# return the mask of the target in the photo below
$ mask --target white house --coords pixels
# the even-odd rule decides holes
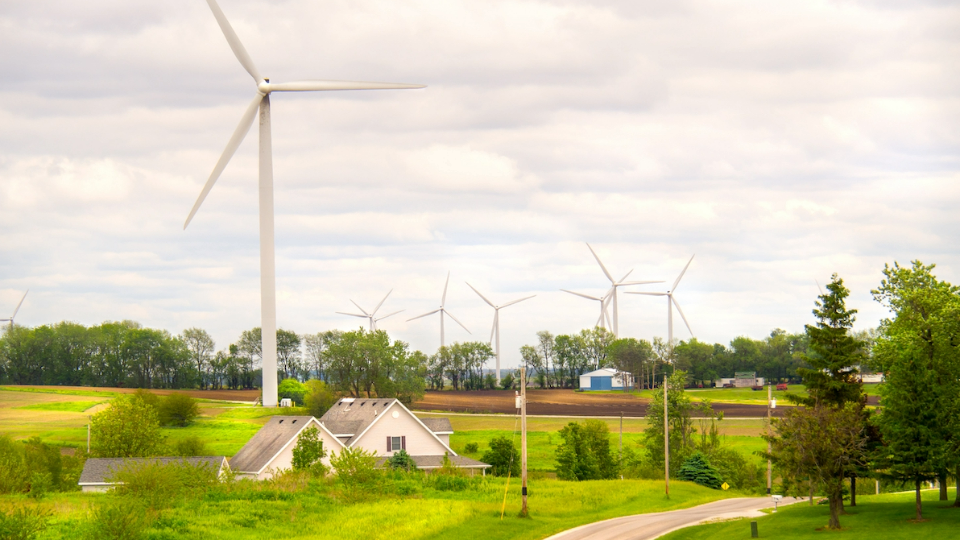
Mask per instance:
[[[302,432],[309,427],[317,428],[327,454],[321,461],[329,467],[330,454],[337,452],[344,447],[340,440],[312,416],[273,416],[239,452],[230,459],[230,467],[240,476],[260,480],[272,477],[276,471],[292,468],[293,450]]]
[[[230,468],[225,456],[204,456],[202,457],[165,457],[143,458],[91,458],[86,460],[78,484],[84,492],[102,492],[118,485],[114,478],[117,472],[129,467],[147,463],[152,464],[156,463],[164,465],[176,463],[181,463],[194,466],[205,466],[221,475]]]
[[[630,374],[618,372],[615,368],[603,368],[587,373],[580,376],[580,390],[623,390],[625,385],[628,387],[632,386],[632,379]]]

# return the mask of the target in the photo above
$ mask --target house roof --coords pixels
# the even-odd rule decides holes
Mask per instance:
[[[375,399],[345,398],[340,400],[329,409],[318,421],[323,424],[332,432],[337,435],[348,435],[351,437],[345,442],[349,446],[361,434],[382,414],[397,400],[393,399]]]
[[[432,455],[428,456],[411,456],[412,460],[416,463],[418,469],[423,469],[428,470],[441,468],[444,456]],[[488,468],[492,466],[488,464],[462,456],[448,456],[453,465],[460,468]],[[388,457],[380,457],[377,461],[377,467],[385,467]]]
[[[425,426],[436,434],[452,434],[454,430],[453,429],[449,419],[444,417],[438,418],[421,418],[420,420]]]
[[[257,432],[237,454],[230,459],[231,468],[236,471],[250,473],[259,473],[306,427],[312,424],[329,432],[330,430],[316,421],[312,416],[274,416]]]
[[[133,465],[145,463],[157,463],[166,465],[172,463],[184,463],[195,466],[205,464],[219,471],[226,463],[226,456],[204,456],[200,457],[163,457],[141,458],[91,458],[86,460],[78,484],[80,485],[115,484],[111,480],[112,476],[124,468]]]

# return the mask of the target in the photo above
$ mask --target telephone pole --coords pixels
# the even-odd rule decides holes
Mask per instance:
[[[767,495],[771,495],[772,481],[772,464],[769,456],[772,450],[772,446],[769,437],[768,440],[768,446],[767,451],[768,455],[767,466]],[[771,433],[771,421],[772,413],[771,409],[772,399],[772,385],[768,383],[768,399],[767,416],[768,426],[767,424],[768,437],[772,434]]]
[[[526,414],[526,386],[525,367],[521,367],[521,459],[522,503],[521,516],[526,518],[528,514],[527,493],[527,437]]]
[[[669,446],[668,423],[668,384],[665,366],[663,372],[663,389],[664,437],[665,465],[665,492],[668,499],[669,497]]]

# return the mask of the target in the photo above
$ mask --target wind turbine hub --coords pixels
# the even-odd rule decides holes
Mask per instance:
[[[265,95],[269,94],[271,91],[270,82],[269,78],[264,78],[257,86],[259,92]]]

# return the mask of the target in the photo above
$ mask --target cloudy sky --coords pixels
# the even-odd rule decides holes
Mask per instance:
[[[747,1],[249,0],[219,0],[261,72],[275,81],[318,78],[424,83],[424,90],[273,95],[279,326],[302,333],[355,328],[364,321],[334,314],[373,306],[392,288],[383,311],[407,310],[380,324],[394,336],[430,353],[439,343],[438,319],[405,320],[438,307],[445,277],[451,271],[447,306],[474,334],[448,323],[447,341],[488,338],[493,312],[464,284],[467,280],[496,303],[538,295],[501,313],[505,364],[515,365],[519,346],[533,341],[535,331],[573,332],[595,323],[600,304],[561,292],[560,287],[600,295],[610,286],[584,243],[589,241],[614,275],[668,281],[636,290],[663,290],[696,253],[676,295],[698,339],[726,343],[739,334],[760,338],[776,327],[798,332],[809,321],[817,285],[836,271],[848,282],[861,328],[875,326],[884,313],[870,298],[885,263],[936,262],[940,278],[960,283],[960,71],[960,7],[949,1]],[[232,54],[205,1],[17,0],[0,2],[0,316],[7,316],[25,289],[31,289],[17,322],[29,326],[68,320],[89,324],[128,318],[177,333],[188,327],[207,328],[222,348],[259,322],[256,129],[247,138],[186,232],[182,224],[255,89]],[[666,335],[666,302],[661,298],[620,294],[620,335],[647,338]]]

